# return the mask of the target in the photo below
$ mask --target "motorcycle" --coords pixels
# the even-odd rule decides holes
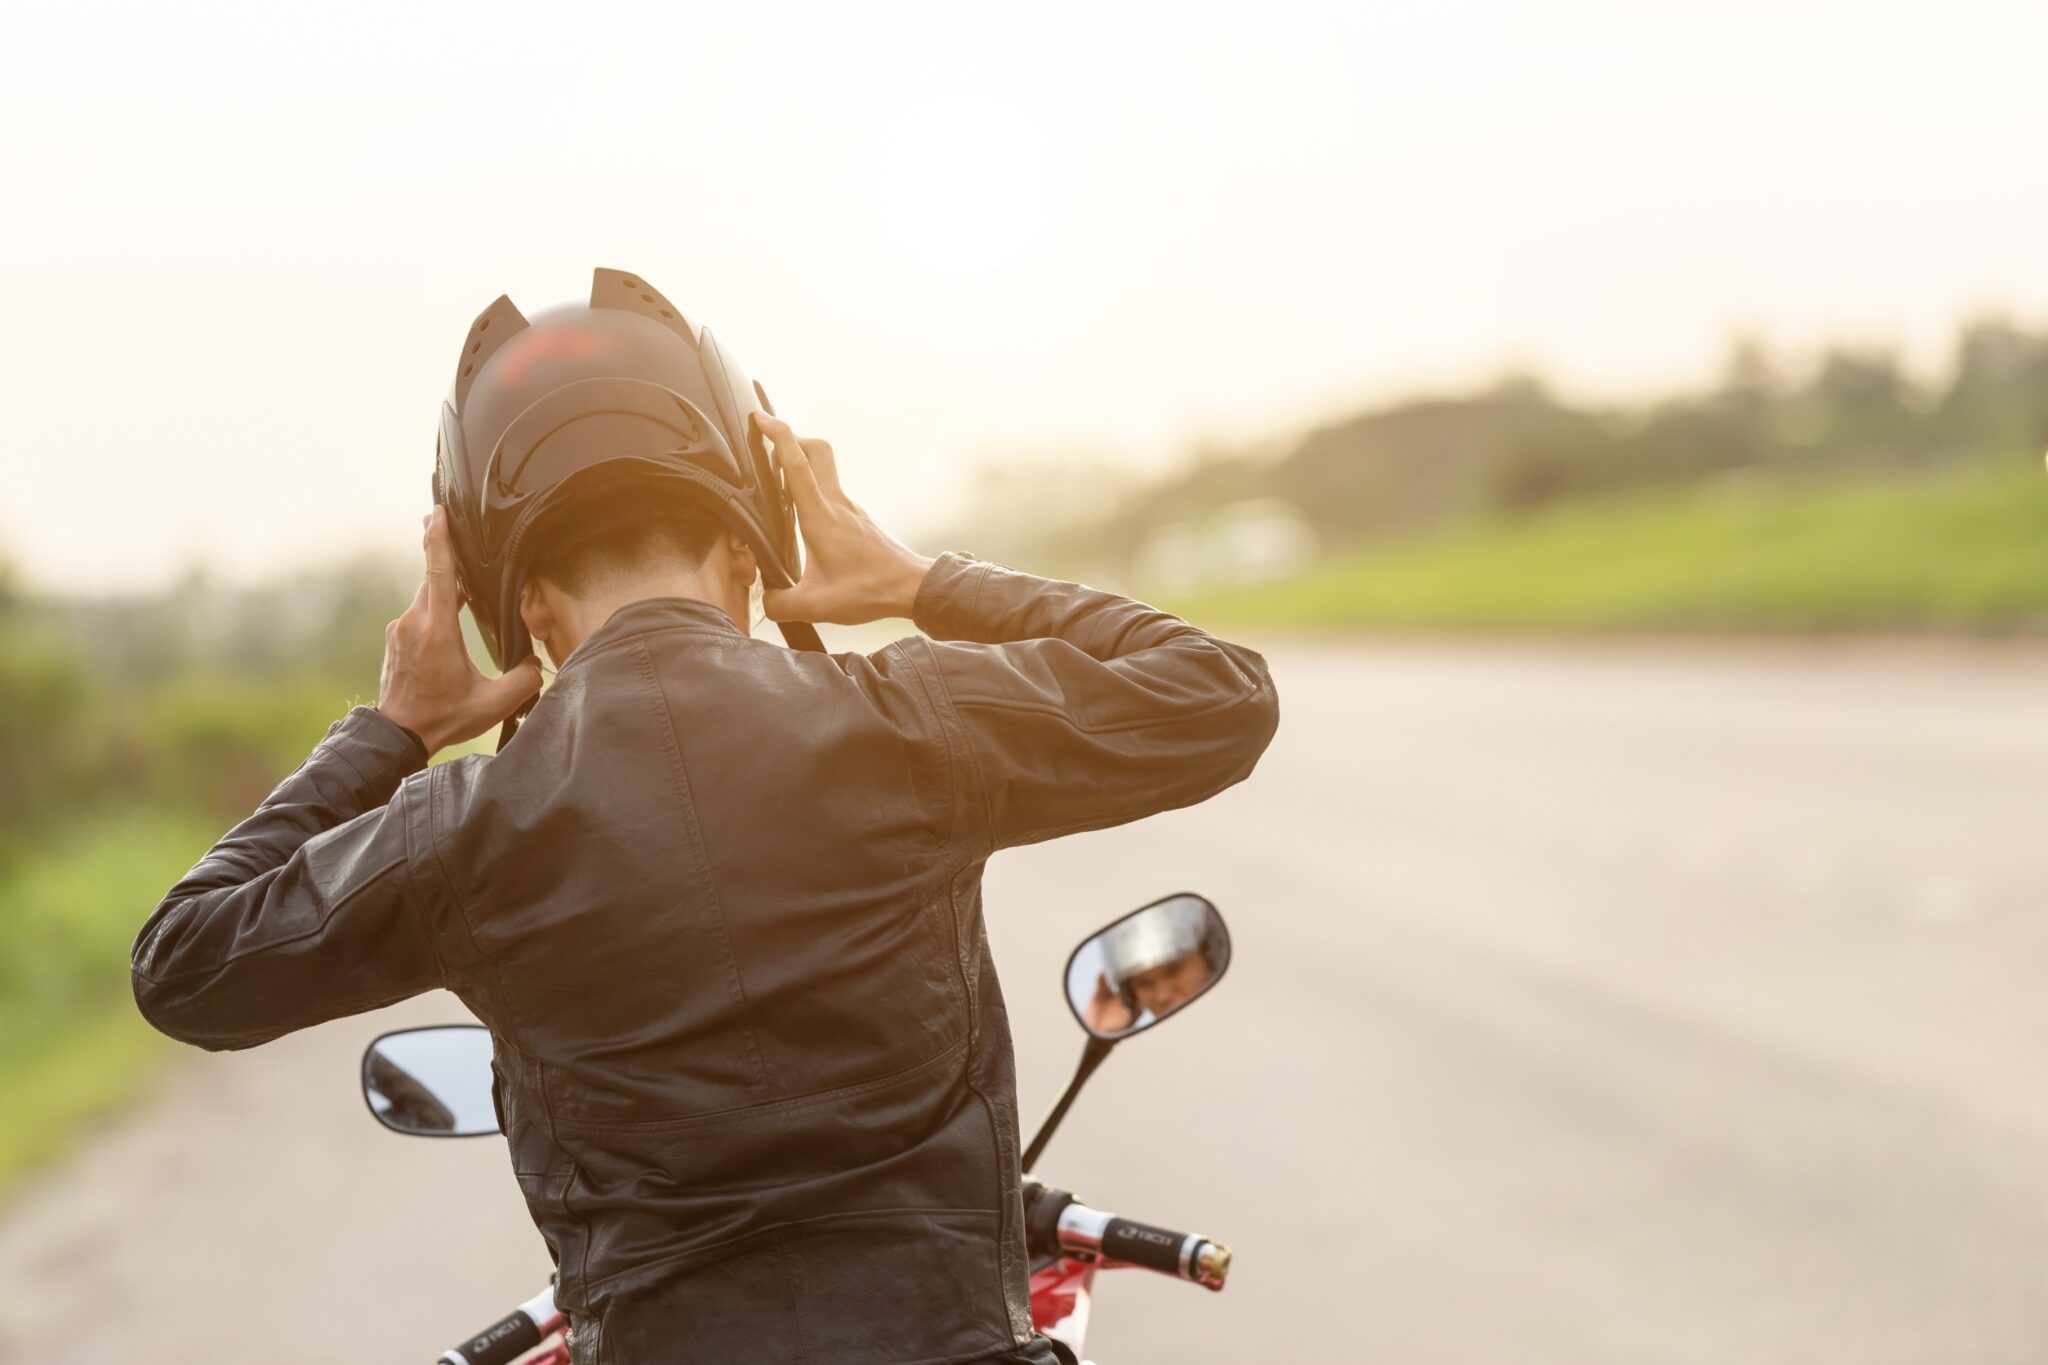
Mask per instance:
[[[1140,1223],[1083,1203],[1070,1193],[1041,1183],[1029,1175],[1081,1090],[1117,1045],[1159,1024],[1213,988],[1230,963],[1230,939],[1220,911],[1204,897],[1181,892],[1132,911],[1081,942],[1069,957],[1063,978],[1068,1005],[1088,1037],[1074,1075],[1022,1155],[1024,1223],[1030,1257],[1030,1304],[1035,1328],[1082,1358],[1098,1272],[1126,1268],[1146,1269],[1221,1291],[1232,1265],[1230,1249],[1207,1237]],[[492,1097],[492,1040],[481,1025],[444,1025],[395,1031],[376,1038],[364,1053],[361,1077],[364,1097],[375,1120],[392,1131],[411,1136],[468,1137],[496,1135],[501,1131]],[[439,1358],[439,1365],[569,1365],[565,1318],[549,1288]]]

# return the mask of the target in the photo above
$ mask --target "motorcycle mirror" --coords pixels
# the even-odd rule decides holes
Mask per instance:
[[[1094,1038],[1114,1042],[1135,1035],[1169,1018],[1213,987],[1226,971],[1231,955],[1230,937],[1220,912],[1208,899],[1193,893],[1180,893],[1152,903],[1120,918],[1081,943],[1067,961],[1065,980],[1068,1003],[1080,1025]]]
[[[464,1137],[495,1134],[501,1130],[492,1096],[493,1041],[487,1029],[476,1025],[448,1025],[401,1030],[379,1036],[364,1053],[361,1078],[364,1097],[373,1116],[388,1129],[411,1136]]]
[[[1193,893],[1181,893],[1158,900],[1118,919],[1079,944],[1067,962],[1064,980],[1069,1006],[1089,1037],[1074,1075],[1022,1155],[1021,1168],[1031,1171],[1081,1090],[1118,1043],[1169,1018],[1213,987],[1226,971],[1231,955],[1230,937],[1220,912],[1208,899]]]

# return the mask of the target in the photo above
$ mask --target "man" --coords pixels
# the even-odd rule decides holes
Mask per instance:
[[[951,555],[929,560],[886,536],[844,492],[830,446],[794,435],[724,349],[636,276],[599,270],[590,304],[526,319],[502,298],[474,324],[447,410],[421,590],[390,630],[377,708],[352,710],[277,791],[173,888],[136,940],[133,981],[141,1010],[164,1032],[208,1048],[234,1048],[445,986],[494,1032],[498,1100],[516,1178],[552,1254],[578,1365],[803,1360],[849,1365],[1053,1359],[1030,1329],[1011,1041],[981,919],[980,871],[994,850],[1196,802],[1247,776],[1278,722],[1274,690],[1261,658],[1133,601]],[[745,629],[757,577],[774,620],[847,624],[907,616],[925,632],[870,655],[832,655],[751,639]],[[477,735],[527,704],[541,683],[529,637],[559,665],[555,680],[500,752],[426,767],[433,751]],[[486,679],[468,659],[457,617],[465,598],[504,673]]]

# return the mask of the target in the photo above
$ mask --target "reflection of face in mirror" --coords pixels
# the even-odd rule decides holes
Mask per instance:
[[[1138,973],[1125,982],[1125,990],[1140,1009],[1161,1017],[1188,1001],[1210,981],[1213,971],[1205,955],[1198,949]]]
[[[386,1126],[411,1135],[471,1136],[498,1132],[498,1122],[491,1096],[491,1042],[487,1031],[473,1027],[443,1027],[408,1031],[380,1037],[365,1057],[363,1075],[365,1095],[375,1116]]]
[[[1228,940],[1219,914],[1202,898],[1180,895],[1124,919],[1083,944],[1070,963],[1067,986],[1076,1014],[1090,1031],[1106,1037],[1120,1037],[1140,1030],[1176,1011],[1206,989],[1220,975],[1228,959]]]

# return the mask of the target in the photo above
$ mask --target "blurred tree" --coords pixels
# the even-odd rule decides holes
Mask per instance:
[[[1785,378],[1775,359],[1763,341],[1753,336],[1739,335],[1730,342],[1724,362],[1719,395],[1740,405],[1759,405],[1778,395],[1785,386]]]
[[[1981,318],[1967,325],[1957,338],[1950,382],[1939,413],[1945,427],[1959,443],[1984,451],[2018,450],[2033,454],[2048,444],[2048,335],[2028,333],[2003,318]]]
[[[7,644],[0,651],[0,769],[8,778],[0,787],[0,860],[18,852],[34,834],[46,829],[88,783],[93,757],[87,731],[88,691],[86,672],[51,627],[21,595],[11,570],[0,564],[0,636]]]
[[[1810,388],[1828,422],[1827,439],[1835,443],[1854,441],[1875,445],[1911,442],[1914,413],[1922,406],[1911,401],[1913,385],[1901,370],[1896,353],[1888,349],[1835,347],[1826,352]]]
[[[1217,454],[1124,492],[1107,508],[1041,494],[1070,487],[1039,468],[1007,471],[1006,487],[1040,494],[1000,498],[1003,554],[1030,563],[1110,563],[1124,566],[1166,527],[1203,525],[1221,509],[1248,500],[1277,497],[1300,512],[1329,550],[1373,538],[1408,536],[1478,515],[1515,516],[1558,501],[1701,482],[1733,474],[1766,480],[1852,478],[1996,452],[2034,458],[2048,442],[2048,335],[1985,319],[1959,333],[1953,379],[1935,394],[1915,383],[1890,348],[1833,346],[1803,375],[1795,375],[1756,337],[1734,338],[1716,388],[1629,410],[1590,410],[1565,403],[1528,375],[1512,375],[1474,394],[1396,403],[1316,428],[1272,454]],[[981,523],[969,516],[961,543],[983,544]]]

